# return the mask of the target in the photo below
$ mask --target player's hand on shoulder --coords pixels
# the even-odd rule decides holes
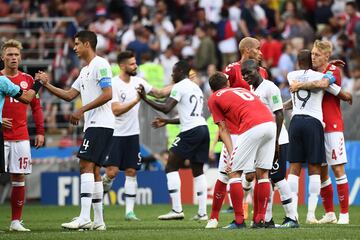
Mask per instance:
[[[346,64],[343,60],[337,59],[333,59],[335,60],[332,60],[328,63],[333,65],[337,66],[335,67],[343,68]]]
[[[152,123],[152,127],[155,128],[159,128],[165,126],[167,124],[166,119],[160,118],[158,117],[154,119]]]
[[[3,128],[6,128],[11,129],[12,127],[12,119],[10,118],[3,118],[2,125]]]

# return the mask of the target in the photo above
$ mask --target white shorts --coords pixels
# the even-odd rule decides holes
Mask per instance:
[[[326,162],[329,166],[343,164],[347,163],[347,157],[346,153],[345,142],[343,132],[330,132],[324,134],[325,146],[326,158]]]
[[[27,174],[31,173],[32,169],[31,155],[30,144],[29,140],[23,140],[21,141],[6,141],[4,142],[5,164],[5,171],[10,173],[23,174]]]
[[[233,148],[234,148],[232,155],[231,161],[232,171],[244,171],[245,173],[252,172],[257,168],[265,169],[270,170],[272,167],[275,150],[276,132],[276,124],[273,122],[267,122],[256,126],[241,134],[237,139],[237,141]]]

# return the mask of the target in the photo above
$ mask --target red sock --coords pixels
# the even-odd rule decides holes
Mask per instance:
[[[339,198],[340,208],[340,213],[345,214],[343,213],[348,213],[349,203],[349,186],[348,182],[341,184],[337,184],[338,200]]]
[[[223,201],[226,195],[226,188],[227,184],[224,183],[219,180],[217,180],[214,189],[212,206],[212,210],[210,219],[217,219],[218,221],[220,211],[223,203]]]
[[[322,199],[323,205],[326,213],[330,212],[334,212],[333,194],[333,188],[331,182],[330,184],[326,186],[321,188],[320,194]]]
[[[257,192],[257,199],[254,199],[254,201],[257,201],[257,214],[255,219],[255,223],[259,223],[261,221],[265,222],[265,217],[267,206],[270,196],[270,184],[269,179],[259,179],[257,185]]]
[[[11,196],[11,200],[12,216],[12,220],[20,220],[22,215],[22,211],[24,203],[25,197],[25,189],[24,182],[14,182],[11,184],[13,184]]]
[[[243,200],[243,197],[244,195],[241,180],[239,177],[238,179],[231,183],[230,184],[230,190],[231,200],[232,202],[235,215],[235,222],[238,224],[242,224],[244,221]]]
[[[258,209],[257,205],[258,206],[257,200],[258,198],[258,189],[259,189],[257,185],[258,185],[258,181],[256,180],[255,180],[253,196],[253,221],[254,223],[257,215]]]

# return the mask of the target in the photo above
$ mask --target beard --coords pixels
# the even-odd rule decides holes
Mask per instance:
[[[137,71],[135,70],[131,71],[126,71],[126,75],[127,74],[130,76],[136,76],[137,75]]]

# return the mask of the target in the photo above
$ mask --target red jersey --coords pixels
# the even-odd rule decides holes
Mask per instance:
[[[17,140],[29,140],[29,136],[27,126],[27,109],[28,105],[20,102],[12,97],[6,96],[6,97],[3,109],[3,118],[12,118],[12,129],[3,128],[4,140],[12,141]],[[33,117],[36,127],[36,134],[40,135],[44,135],[44,131],[43,114],[41,104],[38,95],[31,101],[30,105],[32,110]],[[19,71],[17,77],[8,77],[13,83],[19,86],[23,90],[30,90],[34,82],[33,78],[29,75],[25,73]]]
[[[222,121],[224,121],[231,135],[232,134],[240,134],[248,130],[257,125],[267,122],[275,122],[272,114],[269,110],[261,101],[256,95],[245,89],[241,88],[224,88],[226,89],[221,89],[213,93],[210,97],[208,101],[208,105],[213,117],[215,123]]]
[[[241,72],[241,62],[239,61],[230,64],[226,66],[223,72],[227,77],[229,81],[231,89],[232,88],[237,88],[239,87],[244,88],[248,90],[250,90],[250,86],[249,85],[243,78]],[[260,67],[260,72],[261,76],[265,79],[269,78],[268,77],[266,70],[264,68]]]
[[[340,100],[338,97],[331,94],[325,91],[325,92],[322,103],[323,116],[323,120],[325,124],[325,132],[341,132],[344,130],[344,126],[342,116],[340,105]],[[326,68],[323,73],[329,73],[333,74],[336,80],[335,83],[339,86],[341,86],[341,75],[340,71],[335,65],[329,64]]]

